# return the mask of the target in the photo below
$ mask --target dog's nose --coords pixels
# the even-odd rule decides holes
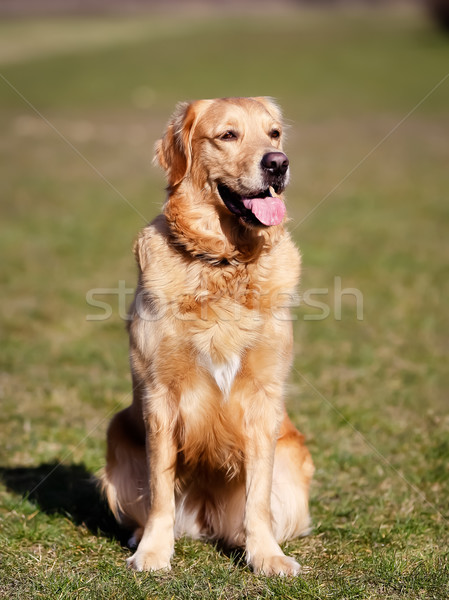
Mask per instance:
[[[284,153],[280,152],[269,152],[263,156],[261,163],[263,169],[274,175],[284,175],[288,169],[289,163],[288,157]]]

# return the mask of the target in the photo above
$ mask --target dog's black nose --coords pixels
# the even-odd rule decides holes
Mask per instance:
[[[263,169],[274,175],[284,175],[288,169],[289,163],[288,157],[284,153],[280,152],[269,152],[263,156],[261,163]]]

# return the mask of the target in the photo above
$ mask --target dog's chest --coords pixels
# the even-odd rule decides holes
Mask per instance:
[[[215,317],[207,320],[197,320],[192,323],[189,333],[196,357],[197,365],[202,372],[213,380],[220,391],[224,400],[228,398],[236,378],[241,368],[243,356],[256,342],[259,336],[260,323],[253,319],[254,315],[246,313],[238,318],[233,317],[226,320]]]
[[[212,359],[210,355],[203,355],[205,354],[199,356],[199,366],[203,367],[211,376],[222,393],[224,400],[228,398],[236,376],[241,366],[241,360],[239,354],[231,355],[228,360],[220,363],[215,363]]]
[[[224,399],[228,398],[235,380],[240,370],[243,356],[259,339],[263,321],[259,302],[255,298],[254,289],[240,273],[226,273],[220,278],[203,276],[200,292],[195,294],[197,301],[197,314],[187,325],[185,333],[191,338],[197,354],[197,365],[212,378],[221,392]]]

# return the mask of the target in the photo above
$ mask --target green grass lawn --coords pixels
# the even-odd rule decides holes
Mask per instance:
[[[0,22],[0,228],[2,304],[0,370],[0,598],[97,599],[283,598],[288,599],[446,599],[449,595],[449,368],[449,76],[449,41],[419,14],[412,11],[339,13],[295,12],[255,17],[162,15],[156,17],[22,20]],[[165,196],[163,175],[151,166],[152,148],[177,100],[206,97],[263,94],[278,98],[289,124],[287,149],[292,165],[292,182],[288,191],[290,228],[303,254],[302,301],[295,313],[296,356],[287,400],[292,418],[306,435],[317,468],[311,495],[313,534],[285,547],[303,566],[302,576],[293,580],[253,576],[239,553],[229,554],[214,546],[183,539],[178,542],[170,574],[136,574],[125,569],[126,536],[115,524],[98,495],[91,478],[104,464],[106,426],[112,414],[130,402],[127,339],[117,293],[96,296],[112,304],[112,316],[102,321],[86,318],[102,312],[86,303],[88,290],[135,286],[136,272],[131,247],[138,230],[158,212]],[[363,318],[357,319],[355,296],[338,294],[339,283],[363,296]],[[315,319],[323,312],[311,303],[324,302],[330,311],[326,319]]]

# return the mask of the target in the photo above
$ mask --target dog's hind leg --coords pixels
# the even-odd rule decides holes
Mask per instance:
[[[149,502],[148,497],[148,477],[145,447],[144,442],[139,440],[138,434],[134,432],[129,408],[116,414],[109,425],[107,436],[107,462],[101,477],[102,488],[112,512],[118,521],[126,527],[135,528],[134,534],[130,541],[133,545],[137,545],[141,537],[143,528],[147,519]]]

